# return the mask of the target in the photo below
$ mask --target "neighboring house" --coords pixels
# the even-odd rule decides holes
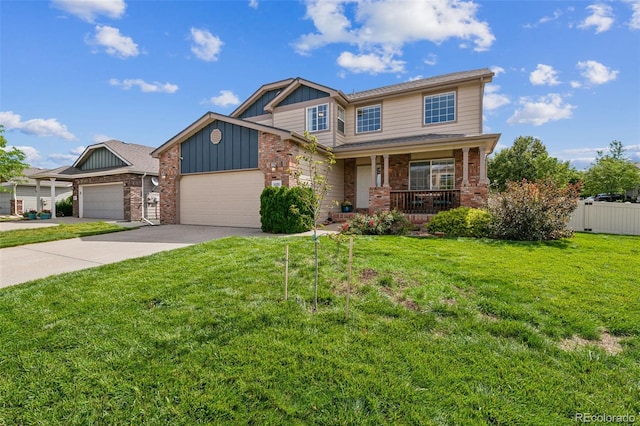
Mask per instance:
[[[433,77],[349,94],[300,78],[288,79],[264,85],[228,116],[209,112],[155,150],[152,155],[160,160],[161,223],[204,224],[238,226],[260,226],[259,197],[264,187],[271,185],[294,185],[289,173],[296,165],[295,159],[305,141],[304,132],[317,137],[322,146],[334,150],[337,161],[328,178],[333,188],[326,200],[351,201],[358,211],[401,210],[416,222],[425,222],[430,214],[461,205],[478,207],[486,200],[488,193],[486,158],[493,150],[500,134],[484,134],[482,127],[484,85],[492,81],[493,74],[488,68]],[[325,214],[339,220],[345,217],[337,206],[325,208]]]
[[[54,210],[51,204],[50,198],[44,198],[40,197],[40,202],[38,205],[38,192],[37,181],[30,176],[46,171],[44,169],[32,168],[28,168],[23,171],[24,178],[15,180],[15,182],[2,182],[2,186],[6,191],[0,192],[0,215],[19,214],[31,210],[41,211],[42,210]],[[55,181],[52,186],[55,188],[54,203],[67,198],[72,195],[72,185],[68,182],[61,182]],[[40,181],[40,192],[44,195],[51,195],[51,189],[52,185],[50,180]],[[17,205],[17,211],[12,207],[15,202]]]
[[[69,182],[73,183],[73,216],[83,218],[94,218],[136,221],[143,219],[155,219],[159,214],[159,195],[157,191],[158,161],[150,155],[154,148],[113,140],[88,146],[71,167],[67,166],[41,172],[35,178]]]

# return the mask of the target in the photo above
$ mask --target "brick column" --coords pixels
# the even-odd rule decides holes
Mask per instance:
[[[176,144],[160,155],[159,160],[159,182],[160,202],[160,224],[177,224],[179,219],[178,204],[178,194],[180,170],[180,145]]]
[[[373,214],[377,211],[390,211],[390,195],[391,187],[373,187],[369,189],[369,214]]]

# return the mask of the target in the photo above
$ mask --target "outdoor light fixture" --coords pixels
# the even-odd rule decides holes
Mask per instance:
[[[276,163],[271,163],[271,171],[274,172],[276,171],[276,167],[277,167]]]

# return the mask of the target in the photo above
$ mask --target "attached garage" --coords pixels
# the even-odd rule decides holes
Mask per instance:
[[[122,181],[117,183],[94,185],[83,185],[79,187],[80,212],[79,216],[86,218],[94,218],[120,220],[124,220],[124,189]]]
[[[223,172],[182,176],[179,188],[180,224],[245,227],[260,228],[260,196],[264,187],[264,173],[259,170]]]

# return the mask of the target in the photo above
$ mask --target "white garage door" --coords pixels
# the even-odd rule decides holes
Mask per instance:
[[[80,187],[81,205],[80,217],[91,218],[96,218],[124,220],[123,183],[115,183],[117,184],[95,185],[85,185]]]
[[[240,172],[231,172],[183,176],[180,182],[180,223],[185,224],[246,227],[260,228],[260,196],[264,187],[264,174],[260,171],[244,171]]]

